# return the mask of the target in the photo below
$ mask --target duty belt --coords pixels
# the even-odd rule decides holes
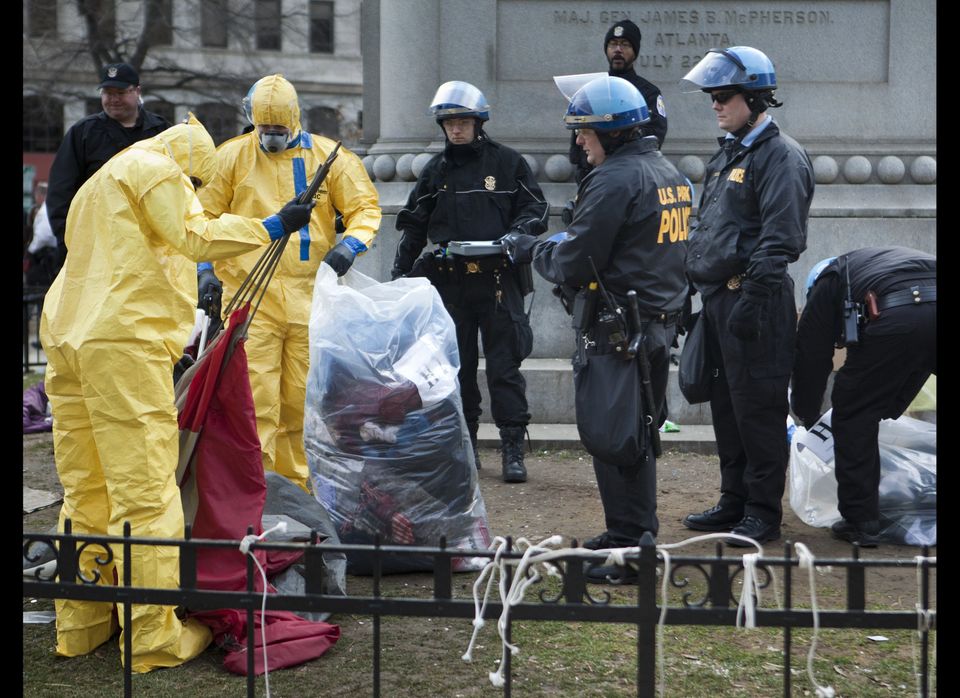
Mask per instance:
[[[642,323],[653,322],[661,323],[665,325],[669,325],[679,320],[680,312],[675,312],[673,313],[662,313],[651,315],[645,315],[641,314],[640,317]]]
[[[468,275],[486,273],[509,268],[509,260],[505,255],[501,255],[477,257],[469,257],[448,255],[444,263],[454,268],[462,274]]]
[[[936,286],[915,286],[889,293],[877,299],[877,307],[878,311],[882,311],[891,308],[908,305],[913,305],[936,302]]]

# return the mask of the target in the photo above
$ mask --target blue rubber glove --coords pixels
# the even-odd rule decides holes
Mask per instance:
[[[324,258],[323,261],[333,268],[338,276],[342,276],[349,270],[358,254],[367,250],[366,245],[353,236],[346,236],[332,248],[328,252]]]

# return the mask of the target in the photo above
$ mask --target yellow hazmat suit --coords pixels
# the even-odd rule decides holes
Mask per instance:
[[[49,361],[44,382],[54,415],[53,431],[56,467],[65,492],[59,527],[69,517],[76,534],[123,535],[123,522],[130,521],[133,536],[176,538],[183,536],[184,519],[175,475],[178,459],[178,428],[171,374],[192,328],[197,300],[196,261],[239,254],[258,249],[271,240],[261,221],[231,215],[208,221],[190,179],[209,182],[216,172],[215,145],[203,126],[191,115],[188,120],[117,154],[80,188],[70,207],[66,228],[67,260],[45,297],[41,321],[41,341]],[[133,606],[132,668],[136,673],[179,664],[201,653],[211,640],[209,628],[195,621],[180,622],[171,606],[139,605]],[[110,638],[117,626],[112,604],[57,599],[57,654],[72,656],[88,653]],[[174,547],[133,546],[130,561],[133,585],[173,589],[179,586],[178,550]],[[113,547],[115,564],[97,564],[100,546],[90,546],[81,554],[80,569],[86,579],[99,572],[101,585],[123,580],[123,547]]]
[[[346,230],[343,238],[350,236],[369,247],[379,227],[381,218],[377,192],[358,156],[342,147],[316,198],[317,202],[309,227],[292,234],[249,331],[246,348],[264,467],[282,474],[306,489],[309,475],[303,444],[303,418],[309,355],[308,327],[314,280],[320,262],[335,242],[335,214],[340,211]],[[253,124],[288,127],[293,145],[278,153],[267,153],[260,145],[257,130],[228,140],[217,149],[218,176],[199,193],[206,212],[213,217],[225,212],[264,218],[305,189],[334,146],[336,142],[300,130],[300,113],[295,88],[280,75],[270,75],[258,81],[248,96]],[[260,256],[259,251],[214,263],[215,273],[224,285],[224,306],[229,302]]]

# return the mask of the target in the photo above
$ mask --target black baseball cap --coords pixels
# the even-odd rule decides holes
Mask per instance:
[[[101,70],[101,79],[100,88],[127,88],[131,86],[139,86],[140,82],[138,73],[133,67],[125,63],[106,64]]]

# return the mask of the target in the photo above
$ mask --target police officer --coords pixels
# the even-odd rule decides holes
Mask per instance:
[[[535,270],[547,280],[579,289],[573,320],[578,323],[577,351],[573,358],[578,421],[582,437],[588,430],[601,436],[583,441],[592,454],[607,530],[582,544],[589,549],[635,546],[645,531],[657,535],[656,496],[656,463],[651,434],[643,428],[634,395],[611,390],[602,404],[583,405],[583,398],[597,382],[618,375],[625,379],[614,383],[640,385],[640,361],[619,359],[627,351],[619,337],[641,336],[650,367],[653,405],[643,404],[643,416],[661,415],[669,371],[669,350],[676,334],[676,321],[688,293],[684,269],[686,228],[691,208],[691,185],[658,150],[656,137],[648,133],[649,111],[641,93],[625,79],[607,76],[590,81],[572,96],[564,120],[567,128],[576,131],[578,143],[594,169],[581,181],[569,230],[534,244],[513,235],[505,242],[519,261],[531,257]],[[617,306],[627,315],[629,291],[635,291],[640,326],[607,322]],[[604,566],[591,568],[587,573],[590,580],[604,583],[614,573],[626,581],[633,573]],[[640,437],[637,452],[623,450],[614,457],[604,444],[623,442],[625,435]],[[637,420],[621,419],[631,413],[639,415]],[[649,427],[656,431],[660,423],[655,419]],[[589,308],[580,319],[582,304]]]
[[[832,367],[834,345],[847,347],[846,361],[836,375],[831,396],[832,416],[839,508],[842,519],[831,526],[834,537],[872,547],[876,545],[879,528],[879,505],[880,461],[877,430],[881,419],[898,419],[932,373],[936,374],[936,257],[905,247],[862,248],[818,263],[808,276],[807,299],[799,322],[791,399],[793,411],[808,429],[818,420],[825,386]]]
[[[667,131],[667,121],[665,105],[659,87],[635,72],[634,65],[641,42],[641,32],[638,26],[627,18],[616,23],[608,29],[604,38],[604,53],[609,65],[608,75],[624,78],[640,91],[649,110],[650,120],[645,126],[646,132],[656,137],[659,147],[663,144]],[[570,162],[576,166],[576,179],[578,184],[592,167],[587,161],[584,152],[576,142],[576,134],[572,134],[569,157]]]
[[[721,469],[721,494],[718,504],[704,512],[687,515],[683,522],[689,528],[702,531],[728,531],[763,542],[779,539],[788,452],[786,436],[787,388],[793,360],[796,320],[793,283],[786,269],[806,248],[807,218],[815,187],[811,162],[802,147],[782,132],[766,110],[783,104],[773,97],[777,86],[774,65],[764,53],[751,47],[739,46],[723,50],[711,49],[680,83],[684,91],[701,90],[709,94],[719,127],[727,132],[718,151],[708,164],[696,222],[691,226],[686,267],[689,279],[702,296],[708,350],[713,365],[719,368],[710,401]],[[730,538],[730,545],[750,545],[741,539]]]
[[[99,87],[102,111],[79,120],[67,131],[51,166],[48,191],[46,202],[50,224],[58,243],[58,258],[54,274],[62,267],[66,249],[64,239],[67,215],[70,204],[82,184],[88,179],[111,157],[135,142],[155,136],[171,125],[165,118],[144,109],[141,103],[140,79],[136,70],[127,63],[106,64],[101,70]]]
[[[461,365],[459,375],[465,417],[476,457],[481,396],[477,382],[478,352],[477,336],[482,337],[493,419],[499,428],[502,447],[502,475],[504,482],[524,482],[527,478],[523,455],[523,437],[530,418],[520,364],[532,351],[532,332],[523,304],[522,272],[502,254],[474,257],[448,255],[449,241],[497,241],[510,231],[533,237],[545,230],[548,206],[525,160],[515,151],[490,139],[482,128],[489,117],[489,106],[481,91],[467,82],[453,81],[440,85],[429,108],[445,135],[445,149],[426,164],[405,206],[397,215],[396,226],[401,234],[391,276],[426,275],[436,287],[456,326]],[[439,247],[417,260],[428,240]]]

